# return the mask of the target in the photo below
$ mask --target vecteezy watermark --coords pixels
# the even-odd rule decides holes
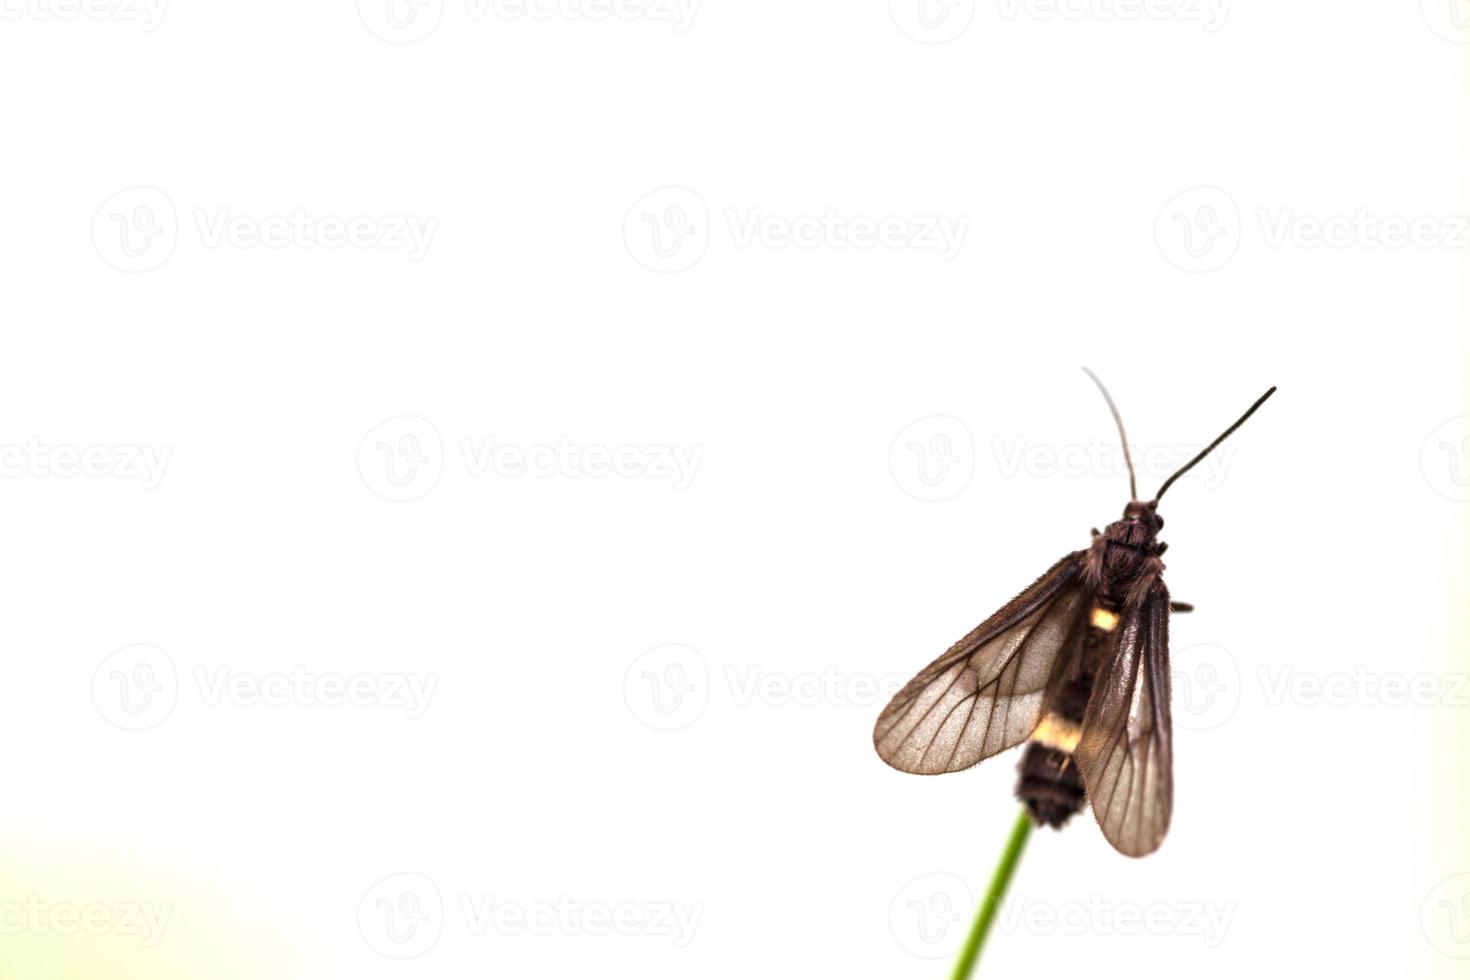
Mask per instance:
[[[965,32],[973,20],[976,7],[975,0],[889,0],[890,16],[899,30],[912,39],[927,44],[939,44],[955,39]]]
[[[738,709],[759,706],[777,708],[844,707],[874,708],[886,703],[902,686],[906,677],[894,674],[879,676],[828,665],[816,671],[770,670],[758,664],[724,664],[715,676],[699,652],[684,644],[668,644],[646,651],[633,660],[624,674],[623,693],[625,704],[634,718],[659,731],[685,728],[703,715],[717,686],[721,688],[726,699]]]
[[[1470,43],[1470,3],[1465,0],[1420,0],[1422,14],[1430,29],[1446,40],[1456,43]]]
[[[1012,21],[1022,18],[1044,21],[1081,21],[1126,22],[1139,21],[1172,22],[1200,24],[1206,33],[1214,33],[1223,26],[1231,5],[1231,0],[996,0],[1003,20]]]
[[[1088,442],[1056,446],[1031,443],[1023,437],[1007,438],[993,437],[991,446],[999,474],[1004,477],[1047,478],[1057,476],[1068,478],[1112,478],[1127,475],[1128,469],[1123,449],[1117,442],[1096,438]],[[1163,480],[1183,466],[1203,448],[1202,444],[1174,446],[1157,445],[1128,447],[1135,471],[1141,478]],[[1228,443],[1209,455],[1183,479],[1202,481],[1203,489],[1212,490],[1222,485],[1236,453]]]
[[[1219,727],[1231,719],[1238,709],[1242,699],[1242,676],[1238,662],[1231,652],[1219,644],[1201,643],[1176,650],[1170,658],[1171,703],[1174,723],[1182,730],[1204,731]]]
[[[162,24],[168,0],[0,0],[0,21],[57,21],[70,22],[80,20],[136,24],[145,32],[152,32]]]
[[[1450,419],[1439,425],[1427,437],[1421,449],[1421,468],[1427,482],[1432,489],[1449,499],[1459,501],[1470,501],[1470,414]]]
[[[970,219],[964,215],[869,216],[844,214],[833,208],[825,208],[821,214],[788,215],[770,214],[759,208],[727,208],[724,215],[734,244],[741,249],[760,247],[775,250],[790,248],[808,250],[825,248],[833,250],[882,248],[892,250],[934,251],[940,261],[949,261],[957,256],[970,226]]]
[[[359,444],[357,461],[360,478],[368,488],[386,500],[402,503],[419,499],[436,488],[444,468],[443,442],[434,423],[422,417],[405,415],[386,420],[368,432]]]
[[[461,894],[459,898],[459,907],[469,933],[474,936],[492,934],[500,936],[645,936],[666,939],[676,948],[686,948],[693,940],[704,911],[703,903],[658,901],[645,902],[581,900],[565,894],[549,900],[525,900],[498,898],[492,895]]]
[[[916,420],[902,429],[889,446],[889,469],[897,487],[916,499],[933,502],[952,499],[964,490],[972,478],[977,460],[971,430],[958,418],[935,415]],[[1113,478],[1128,474],[1123,448],[1114,441],[1096,438],[1088,442],[1057,445],[1032,443],[1024,437],[993,437],[989,445],[1000,477],[1054,478]],[[1198,454],[1201,444],[1130,446],[1135,471],[1143,478],[1165,479]],[[1221,487],[1237,452],[1228,444],[1205,458],[1185,479],[1200,481],[1206,490]]]
[[[933,252],[941,262],[956,258],[970,227],[970,219],[963,215],[920,214],[912,215],[872,215],[844,212],[830,206],[818,212],[795,214],[772,213],[758,207],[728,207],[723,212],[728,239],[735,249],[799,250],[885,250]],[[656,189],[640,197],[623,217],[624,244],[636,262],[651,271],[668,273],[686,270],[698,262],[706,252],[714,230],[704,198],[688,187],[672,186]]]
[[[1430,890],[1421,906],[1421,925],[1428,941],[1442,955],[1456,959],[1470,959],[1470,873],[1463,873],[1444,879]]]
[[[161,266],[172,254],[177,244],[178,230],[177,212],[169,196],[157,187],[135,186],[118,191],[99,206],[93,217],[91,232],[93,243],[100,257],[110,265],[124,272],[146,272]]]
[[[428,952],[438,941],[444,930],[444,902],[437,885],[425,875],[406,872],[386,876],[367,889],[358,904],[357,919],[360,934],[369,947],[383,956],[395,959],[413,958]]]
[[[391,671],[343,673],[311,671],[299,665],[280,671],[242,671],[225,664],[194,664],[187,675],[200,703],[207,708],[383,708],[401,710],[408,719],[420,719],[429,709],[438,685],[438,675]],[[159,725],[171,715],[180,697],[180,674],[171,656],[159,647],[140,643],[108,654],[94,672],[91,689],[94,706],[105,720],[126,730],[143,730]]]
[[[358,15],[363,26],[378,39],[395,44],[406,44],[420,41],[434,32],[443,17],[445,4],[443,0],[357,0]]]
[[[1269,249],[1394,251],[1409,248],[1421,250],[1470,250],[1470,215],[1400,215],[1377,212],[1367,208],[1333,214],[1306,214],[1292,207],[1254,208],[1255,223],[1261,244]],[[1220,187],[1198,187],[1179,193],[1162,208],[1155,222],[1155,240],[1163,257],[1177,268],[1191,272],[1210,272],[1222,268],[1236,256],[1246,227],[1234,198]]]
[[[36,436],[30,436],[21,444],[0,443],[0,478],[15,479],[23,478],[58,479],[84,478],[137,480],[142,490],[153,490],[161,484],[173,452],[172,445],[155,446],[143,444],[92,444],[84,445],[43,443]]]
[[[309,671],[299,664],[287,670],[261,673],[237,671],[226,665],[194,665],[192,676],[203,704],[208,707],[340,707],[401,709],[409,720],[421,718],[427,711],[437,691],[438,675],[401,672],[361,672],[349,674]]]
[[[1258,668],[1258,679],[1266,705],[1276,707],[1288,703],[1300,707],[1470,707],[1470,674],[1421,672],[1417,673],[1379,672],[1361,664],[1351,669],[1324,673],[1301,671],[1291,665],[1261,664]]]
[[[1272,209],[1258,208],[1256,214],[1263,239],[1268,247],[1277,249],[1289,246],[1298,249],[1328,248],[1337,249],[1395,250],[1410,247],[1418,249],[1464,249],[1470,246],[1470,215],[1427,215],[1407,216],[1378,214],[1362,207],[1349,214],[1321,215],[1303,214],[1290,207]]]
[[[1207,948],[1216,948],[1223,942],[1236,910],[1235,904],[1193,900],[1140,902],[1108,899],[1095,894],[1084,901],[1049,901],[1032,899],[1018,893],[1005,901],[997,912],[996,925],[1001,932],[1009,934],[1023,933],[1038,936],[1132,936],[1139,935],[1184,937],[1198,940]]]
[[[457,467],[469,478],[597,479],[645,479],[666,482],[677,491],[691,487],[703,458],[704,446],[662,443],[583,444],[564,437],[553,443],[525,444],[492,436],[461,435],[455,442]],[[364,485],[385,500],[404,502],[420,499],[436,487],[445,468],[445,445],[435,424],[420,416],[399,416],[382,422],[367,433],[358,446],[358,470]]]
[[[1183,191],[1167,202],[1157,215],[1155,222],[1155,241],[1162,255],[1173,265],[1187,272],[1209,272],[1221,268],[1233,258],[1239,246],[1241,235],[1239,209],[1231,195],[1221,188],[1204,186]]]
[[[710,238],[710,222],[707,208],[702,198],[687,187],[670,186],[648,192],[630,207],[624,218],[623,232],[625,244],[633,258],[642,266],[654,272],[678,272],[690,268],[703,256]]]
[[[240,212],[228,207],[195,207],[189,211],[198,245],[205,249],[330,251],[339,250],[402,252],[408,261],[417,261],[426,256],[438,227],[438,217],[406,214],[368,214],[340,215],[314,212],[301,206],[277,213],[256,214]],[[182,235],[177,211],[170,197],[157,187],[137,186],[120,191],[104,201],[93,216],[92,239],[97,252],[108,264],[124,272],[145,272],[158,268],[172,256]]]
[[[583,900],[564,894],[552,899],[524,899],[462,891],[446,904],[439,886],[424,874],[398,873],[379,880],[364,893],[357,910],[359,931],[368,946],[385,957],[404,960],[425,954],[438,942],[450,920],[469,937],[642,936],[667,940],[678,949],[690,945],[705,911],[702,903],[679,901],[615,901]]]
[[[178,674],[174,662],[167,652],[151,644],[135,644],[113,652],[102,661],[94,672],[91,684],[92,701],[103,718],[118,727],[129,730],[142,730],[154,727],[167,719],[176,705],[178,694]]]
[[[1256,664],[1249,693],[1252,702],[1270,710],[1290,706],[1301,708],[1470,708],[1470,674],[1456,673],[1379,671],[1364,665],[1330,671],[1306,670],[1291,664]],[[1174,651],[1170,658],[1173,716],[1176,727],[1187,730],[1209,730],[1223,725],[1235,715],[1247,694],[1246,677],[1234,655],[1219,644],[1200,643]]]
[[[669,25],[675,33],[682,33],[692,28],[701,0],[461,0],[450,6],[455,16],[476,24],[491,19],[503,23],[564,21],[569,22],[643,22]],[[390,43],[405,44],[423,40],[436,30],[445,14],[446,0],[358,0],[358,13],[363,25],[375,36]]]
[[[1193,900],[1137,902],[1093,895],[1085,900],[1059,901],[1039,900],[1015,893],[996,910],[995,925],[1002,933],[1042,936],[1171,936],[1197,940],[1209,949],[1221,945],[1236,911],[1235,904]],[[897,889],[889,907],[889,929],[899,945],[911,954],[925,958],[947,958],[956,951],[976,908],[975,895],[964,880],[950,873],[938,872],[919,876]]]
[[[912,421],[896,435],[889,447],[889,469],[894,482],[902,491],[921,501],[935,502],[953,499],[967,487],[974,473],[976,455],[973,438],[969,429],[961,420],[949,416],[935,415]]]
[[[897,890],[890,903],[888,916],[890,931],[897,943],[909,953],[926,959],[949,958],[957,949],[975,906],[974,894],[966,882],[955,874],[936,872],[916,877]]]
[[[31,894],[21,901],[0,901],[0,936],[72,936],[83,935],[140,938],[142,946],[152,948],[161,940],[174,910],[173,903],[92,901],[49,901]]]
[[[530,477],[534,478],[601,479],[608,477],[667,480],[674,489],[683,490],[691,486],[703,456],[703,445],[654,444],[583,445],[562,437],[557,442],[524,445],[488,436],[478,437],[463,436],[458,443],[468,475],[477,479],[490,475],[500,478]]]
[[[703,715],[710,696],[710,678],[708,668],[702,656],[693,648],[679,644],[666,644],[646,651],[632,661],[624,674],[623,691],[625,704],[635,718],[652,728],[668,731],[685,727]]]
[[[771,707],[835,707],[852,706],[867,708],[885,705],[904,684],[906,677],[895,674],[881,676],[851,672],[830,664],[817,671],[793,672],[768,670],[757,664],[738,665],[726,664],[723,670],[723,676],[733,702],[738,708],[758,704]]]
[[[206,248],[332,250],[339,249],[403,251],[409,261],[418,261],[426,255],[438,226],[437,216],[402,215],[351,215],[314,214],[298,206],[286,214],[255,215],[236,212],[229,208],[194,209],[194,219],[200,238]]]

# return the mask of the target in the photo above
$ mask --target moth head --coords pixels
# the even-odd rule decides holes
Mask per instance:
[[[1164,519],[1157,512],[1157,500],[1141,501],[1136,499],[1129,502],[1124,509],[1123,516],[1124,521],[1140,523],[1146,526],[1152,531],[1156,532],[1164,526]]]

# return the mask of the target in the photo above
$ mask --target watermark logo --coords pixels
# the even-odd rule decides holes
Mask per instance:
[[[976,6],[975,0],[889,0],[890,16],[900,31],[913,40],[928,44],[939,44],[954,40],[968,29],[974,18]]]
[[[1181,729],[1202,731],[1217,728],[1231,719],[1238,709],[1242,698],[1242,675],[1237,659],[1227,649],[1217,644],[1204,643],[1190,646],[1173,652],[1170,658],[1170,672],[1173,722]]]
[[[1229,262],[1235,255],[1241,239],[1241,225],[1239,209],[1231,195],[1219,187],[1203,186],[1183,191],[1166,203],[1157,216],[1155,224],[1155,240],[1160,252],[1172,264],[1183,271],[1199,273],[1215,271]]]
[[[426,38],[437,28],[444,11],[444,0],[358,0],[357,5],[359,18],[368,31],[383,41],[395,44],[410,44]]]
[[[1447,878],[1431,889],[1421,906],[1421,924],[1426,938],[1439,953],[1454,959],[1470,959],[1470,873],[1463,873]]]
[[[342,216],[314,213],[300,206],[286,213],[246,214],[227,207],[193,207],[189,212],[199,246],[210,251],[226,248],[241,250],[375,250],[404,253],[408,261],[420,261],[427,253],[438,228],[438,217],[400,214]],[[149,272],[161,266],[172,256],[183,233],[175,205],[166,193],[156,187],[138,186],[122,190],[104,201],[93,216],[92,239],[97,252],[106,263],[124,272]]]
[[[179,685],[176,667],[168,652],[150,644],[137,644],[114,651],[99,664],[93,675],[91,688],[93,703],[103,718],[122,729],[136,731],[155,727],[168,718],[176,705]]]
[[[936,415],[919,419],[906,426],[894,439],[889,448],[889,468],[894,481],[901,490],[918,500],[932,502],[952,499],[964,490],[973,476],[976,456],[972,435],[965,423],[953,417]]]
[[[367,890],[359,903],[357,915],[359,932],[368,946],[381,955],[394,959],[410,959],[426,953],[439,941],[444,928],[444,902],[437,885],[423,874],[404,872],[383,878]]]
[[[1377,212],[1360,206],[1350,212],[1313,214],[1285,206],[1254,208],[1255,232],[1266,249],[1392,251],[1408,248],[1423,250],[1470,250],[1470,215],[1401,215]],[[1155,226],[1155,238],[1162,256],[1176,267],[1189,272],[1213,272],[1233,260],[1246,231],[1239,207],[1228,193],[1219,187],[1199,187],[1177,194],[1159,213]]]
[[[1421,12],[1430,29],[1446,40],[1456,43],[1470,43],[1470,3],[1465,0],[1421,0]]]
[[[1170,657],[1173,719],[1179,729],[1201,731],[1217,728],[1234,718],[1244,699],[1245,687],[1250,686],[1252,702],[1269,710],[1289,706],[1299,708],[1470,708],[1470,674],[1408,673],[1380,672],[1363,665],[1327,672],[1304,670],[1290,664],[1257,664],[1249,684],[1234,654],[1218,644],[1200,643],[1174,651]]]
[[[358,463],[359,475],[366,486],[383,499],[395,502],[405,502],[420,499],[436,487],[442,474],[444,463],[443,444],[436,426],[428,419],[410,415],[388,419],[369,431],[358,446]]]
[[[906,884],[895,893],[889,908],[889,925],[891,933],[900,946],[909,953],[926,959],[947,958],[954,953],[966,929],[966,924],[976,906],[974,895],[965,881],[954,874],[937,872],[919,876]]]
[[[690,725],[702,715],[709,701],[710,679],[708,668],[702,656],[695,649],[679,644],[668,644],[648,650],[633,661],[625,672],[623,690],[625,703],[632,715],[649,727],[664,731],[680,729]]]
[[[132,273],[150,271],[159,267],[172,255],[178,239],[178,224],[177,213],[169,196],[157,187],[137,186],[119,191],[102,203],[94,214],[91,233],[94,246],[103,260],[120,271]]]
[[[1450,419],[1435,428],[1426,439],[1421,450],[1421,469],[1429,486],[1444,497],[1458,501],[1470,501],[1470,415]]]
[[[678,949],[692,942],[704,912],[703,903],[659,901],[644,902],[583,900],[564,894],[554,899],[520,900],[484,893],[458,892],[447,904],[436,882],[421,873],[401,873],[385,877],[366,891],[357,907],[359,931],[369,948],[390,959],[411,959],[431,951],[451,924],[469,937],[500,936],[508,937],[583,936],[644,936],[667,939]]]
[[[435,424],[420,416],[399,416],[379,424],[366,435],[358,446],[358,471],[365,486],[384,499],[395,502],[417,501],[435,489],[449,461],[471,479],[609,479],[645,479],[665,482],[678,492],[690,488],[703,460],[704,446],[660,443],[582,444],[563,436],[553,443],[524,444],[491,436],[460,435],[454,442],[456,453],[448,454]]]
[[[710,238],[710,221],[705,203],[697,193],[686,187],[670,186],[649,192],[637,201],[626,214],[623,227],[624,241],[631,256],[642,266],[652,271],[663,273],[684,271],[697,263],[704,254]]]
[[[876,249],[930,252],[944,263],[958,256],[971,226],[968,215],[916,214],[867,215],[828,207],[816,212],[788,214],[775,213],[759,207],[729,207],[724,209],[724,233],[734,249],[862,251]],[[625,243],[632,258],[648,270],[664,273],[686,271],[704,256],[714,231],[704,199],[688,187],[665,187],[642,196],[625,215],[623,229]]]
[[[438,687],[438,675],[403,672],[387,672],[344,674],[311,671],[300,665],[282,671],[245,672],[224,664],[194,664],[188,676],[202,706],[209,708],[340,708],[386,708],[402,710],[411,721],[427,713]],[[154,645],[138,644],[113,652],[95,670],[91,684],[92,700],[102,718],[127,731],[154,728],[169,717],[180,699],[181,678],[171,655]]]

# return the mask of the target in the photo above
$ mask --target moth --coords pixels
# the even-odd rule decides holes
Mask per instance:
[[[1273,386],[1215,440],[1165,481],[1151,500],[1140,500],[1121,416],[1101,379],[1084,368],[1102,393],[1117,426],[1130,478],[1130,498],[1120,520],[1092,532],[1091,547],[1068,554],[911,680],[892,699],[877,719],[873,736],[878,755],[889,765],[907,773],[934,774],[960,771],[1025,741],[1016,793],[1036,824],[1059,828],[1088,803],[1106,839],[1117,851],[1136,858],[1152,853],[1162,844],[1171,820],[1173,797],[1168,635],[1170,612],[1189,612],[1188,604],[1172,603],[1163,579],[1165,544],[1157,539],[1164,522],[1157,504],[1167,490],[1246,421],[1277,390]]]

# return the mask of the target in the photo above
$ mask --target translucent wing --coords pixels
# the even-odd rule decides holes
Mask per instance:
[[[1107,840],[1121,853],[1139,858],[1158,849],[1168,829],[1172,808],[1172,756],[1168,646],[1169,596],[1161,580],[1156,582],[1139,605],[1126,610],[1114,635],[1115,652],[1098,672],[1084,717],[1081,738],[1075,753],[1092,810]]]
[[[1090,590],[1083,584],[1083,551],[1065,556],[1023,592],[925,668],[896,695],[878,718],[874,732],[874,746],[884,762],[907,773],[932,774],[961,770],[1027,739],[1040,721],[1046,694],[1080,652],[1090,606]]]

